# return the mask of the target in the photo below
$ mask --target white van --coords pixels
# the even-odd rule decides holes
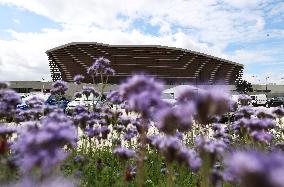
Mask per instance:
[[[174,93],[163,93],[162,96],[162,100],[170,104],[173,104],[173,106],[176,102],[176,98],[174,98]]]
[[[250,95],[250,96],[252,100],[251,99],[251,104],[254,106],[265,106],[267,102],[267,98],[265,94],[258,94],[256,95]]]
[[[162,96],[162,100],[163,100],[169,103],[174,105],[175,103],[176,105],[177,99],[186,89],[196,90],[197,93],[199,89],[196,87],[189,85],[180,85],[178,86],[177,86],[164,90]]]

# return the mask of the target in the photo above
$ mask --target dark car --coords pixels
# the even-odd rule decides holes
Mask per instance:
[[[277,97],[277,99],[279,99],[283,101],[284,103],[284,97]]]
[[[45,102],[46,105],[58,105],[60,109],[61,108],[65,110],[67,106],[67,105],[70,101],[64,97],[58,98],[57,98],[53,95],[51,95]]]
[[[28,105],[24,102],[22,102],[22,103],[17,105],[16,108],[23,110],[27,110],[28,109]]]
[[[266,102],[266,107],[283,107],[284,103],[284,99],[283,101],[280,97],[275,97],[277,98],[272,98],[268,99],[267,104]]]

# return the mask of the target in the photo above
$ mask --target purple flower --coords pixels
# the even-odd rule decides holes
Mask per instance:
[[[114,70],[108,66],[110,66],[110,61],[108,59],[101,57],[99,58],[87,69],[87,73],[92,76],[100,74],[114,74]]]
[[[91,94],[95,97],[98,97],[99,95],[100,94],[96,91],[95,90],[93,87],[83,87],[82,94],[86,96],[88,98]]]
[[[11,186],[16,187],[47,187],[45,186],[54,187],[76,187],[77,185],[75,181],[68,179],[68,180],[64,178],[60,177],[56,177],[52,176],[53,177],[48,177],[41,180],[38,180],[32,177],[24,177],[24,178],[17,181],[17,183],[12,185],[8,185],[7,187]]]
[[[247,125],[251,131],[258,130],[264,130],[273,129],[271,128],[275,127],[275,122],[274,120],[265,118],[266,119],[258,119],[255,118],[247,120]]]
[[[107,98],[111,103],[115,104],[119,104],[123,102],[122,96],[120,95],[118,91],[112,91],[107,94]]]
[[[81,163],[85,161],[86,160],[85,157],[81,156],[82,155],[78,155],[74,157],[73,156],[73,161],[79,163]]]
[[[182,141],[183,139],[184,134],[182,132],[176,131],[175,136],[176,137]]]
[[[114,75],[115,74],[115,70],[109,67],[108,67],[104,69],[104,74],[109,75]]]
[[[83,131],[86,127],[88,122],[89,119],[90,121],[90,116],[88,112],[86,111],[78,113],[77,112],[74,114],[73,119],[74,123],[76,126],[80,126],[80,127]]]
[[[64,95],[65,93],[68,89],[67,83],[63,81],[59,80],[57,81],[52,84],[51,93],[51,94],[56,95],[56,94],[60,95]]]
[[[81,98],[82,97],[82,93],[80,92],[75,92],[74,95],[75,98]]]
[[[85,132],[88,137],[91,138],[96,137],[94,136],[99,136],[101,132],[101,131],[100,127],[90,128],[92,127],[88,128],[87,128]]]
[[[180,104],[173,108],[169,107],[160,110],[157,115],[157,128],[166,133],[167,134],[173,134],[178,130],[182,132],[184,132],[190,130],[193,122],[194,106],[190,104]]]
[[[213,130],[216,131],[221,131],[222,129],[222,125],[220,124],[214,124],[212,127]]]
[[[188,86],[184,88],[183,89],[180,94],[176,97],[179,97],[177,98],[180,103],[184,103],[190,101],[194,101],[198,98],[198,94],[201,90],[203,93],[203,90],[193,86]]]
[[[29,107],[30,108],[42,108],[44,105],[44,100],[35,96],[26,101],[26,103]]]
[[[79,85],[80,83],[81,85],[82,81],[86,78],[82,75],[78,74],[79,75],[75,75],[74,78],[74,82]]]
[[[126,160],[131,159],[129,158],[133,158],[137,155],[136,154],[134,150],[122,147],[118,147],[114,149],[113,152],[113,153],[121,158],[121,159]]]
[[[0,117],[3,116],[10,117],[14,112],[15,114],[16,109],[16,105],[21,103],[21,99],[19,95],[14,91],[10,89],[0,89]]]
[[[126,127],[134,120],[127,116],[121,116],[118,118],[118,122],[117,123],[122,125]]]
[[[239,105],[245,106],[249,105],[251,101],[252,100],[250,96],[243,94],[238,96],[238,102],[241,104]]]
[[[133,138],[137,136],[138,133],[136,129],[134,128],[131,128],[127,129],[127,130],[123,136],[124,140],[129,141]]]
[[[262,153],[253,151],[244,151],[242,152],[235,152],[231,154],[226,157],[225,162],[226,167],[224,176],[227,181],[231,181],[235,182],[240,183],[241,186],[246,187],[284,187],[284,178],[282,177],[284,172],[284,156],[282,152],[274,152],[267,154]]]
[[[235,113],[235,118],[237,119],[246,118],[250,119],[255,112],[253,108],[249,106],[243,106],[238,110],[239,111]]]
[[[107,139],[107,135],[110,133],[110,129],[106,126],[102,126],[100,129],[101,135],[102,135],[102,139]]]
[[[201,160],[198,156],[196,152],[193,150],[188,149],[184,147],[180,150],[180,151],[177,157],[177,161],[181,164],[185,164],[186,166],[190,168],[195,172],[197,172],[201,165]]]
[[[272,111],[276,116],[280,118],[284,117],[284,109],[283,109],[279,107],[277,108]]]
[[[87,68],[87,74],[91,75],[93,77],[95,73],[95,67],[93,65]]]
[[[179,138],[172,136],[167,136],[163,137],[154,135],[150,137],[149,138],[150,145],[154,147],[166,158],[167,162],[171,162],[176,161],[180,164],[183,164],[190,168],[194,171],[196,172],[199,168],[201,165],[201,161],[194,150],[190,150],[184,146]]]
[[[205,137],[204,137],[199,136],[195,138],[195,142],[196,146],[201,153],[205,153],[211,156],[212,161],[213,160],[218,156],[222,156],[226,149],[227,148],[227,144],[222,140],[212,140]]]
[[[98,58],[95,62],[95,65],[99,67],[105,67],[109,66],[111,62],[110,61],[109,59],[102,57]]]
[[[161,94],[163,86],[160,82],[155,81],[154,78],[151,78],[144,75],[134,75],[134,76],[130,78],[124,83],[119,86],[119,92],[122,97],[127,100],[129,109],[134,111],[139,112],[146,116],[150,115],[151,107],[157,106],[160,104],[161,100]]]
[[[262,109],[261,109],[257,111],[256,116],[260,119],[267,119],[267,118],[271,119],[275,119],[275,118],[274,114],[270,111]]]
[[[229,94],[224,93],[223,90],[219,89],[212,89],[208,90],[198,89],[194,87],[187,87],[178,97],[178,101],[181,103],[186,103],[190,101],[194,103],[196,108],[196,120],[202,124],[207,124],[212,122],[216,117],[216,116],[220,116],[227,112],[231,111],[233,107],[233,103],[229,96]]]
[[[1,137],[5,139],[8,137],[9,137],[14,133],[16,132],[16,129],[11,127],[7,127],[3,126],[0,124],[1,125],[0,128],[0,140],[1,138]]]
[[[57,113],[51,113],[41,121],[41,124],[26,127],[20,134],[17,140],[13,146],[13,148],[18,156],[17,163],[19,165],[23,172],[27,172],[31,170],[36,167],[39,167],[42,174],[49,174],[54,166],[56,166],[60,161],[64,160],[67,155],[66,151],[62,148],[66,145],[75,146],[77,139],[76,135],[76,131],[71,120],[63,114]]]
[[[118,132],[122,132],[125,128],[125,126],[121,125],[116,125],[112,127],[114,128],[113,129],[117,131]]]
[[[265,143],[269,143],[273,138],[273,135],[267,132],[263,131],[254,131],[250,133],[250,135],[254,140]]]
[[[85,107],[81,105],[77,105],[76,107],[75,105],[74,112],[75,115],[82,113],[86,113],[87,112],[88,114],[88,111]]]
[[[170,162],[174,161],[177,157],[180,151],[183,146],[181,142],[178,138],[172,136],[168,136],[156,140],[157,147],[160,152],[164,155],[168,162]]]
[[[45,116],[53,112],[60,113],[64,113],[64,110],[63,109],[58,107],[59,106],[53,105],[45,105],[43,111]]]

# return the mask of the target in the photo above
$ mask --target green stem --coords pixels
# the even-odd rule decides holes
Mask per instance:
[[[208,187],[212,186],[210,184],[210,158],[208,154],[204,153],[202,155],[202,166],[200,172],[200,187]]]
[[[144,162],[146,147],[146,133],[144,128],[142,126],[142,131],[140,137],[141,142],[140,147],[138,160],[137,167],[138,186],[139,187],[143,187],[144,185],[144,180],[145,176],[144,169]]]
[[[168,168],[167,177],[167,182],[166,186],[168,187],[172,187],[173,185],[173,180],[174,176],[173,167],[171,163],[167,163],[167,170]]]

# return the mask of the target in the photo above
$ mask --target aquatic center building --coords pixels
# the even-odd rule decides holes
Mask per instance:
[[[162,79],[168,85],[191,84],[210,84],[220,84],[235,85],[236,81],[241,80],[243,72],[243,65],[241,64],[219,58],[202,53],[179,48],[155,45],[111,45],[92,42],[74,42],[51,49],[46,52],[48,56],[51,75],[53,81],[62,80],[69,82],[73,82],[73,77],[77,74],[82,74],[86,77],[85,82],[87,83],[91,83],[92,79],[86,72],[87,69],[97,58],[102,57],[108,58],[111,62],[111,66],[116,72],[115,76],[109,76],[109,84],[116,84],[135,73],[144,73]]]

